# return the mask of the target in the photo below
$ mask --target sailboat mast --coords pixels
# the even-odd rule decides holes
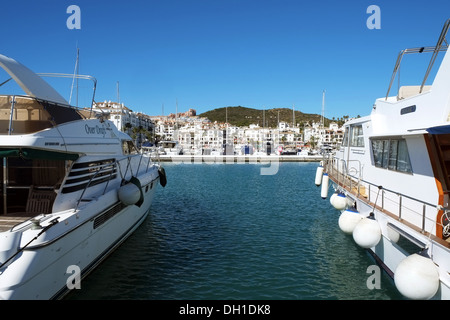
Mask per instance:
[[[120,100],[119,85],[119,81],[117,81],[117,100],[120,105]]]
[[[322,105],[321,120],[321,127],[324,128],[324,116],[325,100],[325,90],[323,90]]]
[[[292,110],[293,114],[291,115],[293,115],[293,119],[292,128],[296,127],[295,126],[295,110],[294,109],[295,105],[293,104]]]

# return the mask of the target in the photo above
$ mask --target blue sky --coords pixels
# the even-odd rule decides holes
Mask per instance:
[[[289,0],[186,0],[112,1],[18,0],[1,2],[0,37],[0,53],[14,58],[36,72],[55,72],[74,73],[77,46],[80,50],[80,73],[94,76],[98,79],[96,101],[117,100],[117,81],[120,89],[120,101],[132,109],[154,115],[165,114],[175,112],[177,101],[179,113],[193,107],[199,113],[216,108],[238,105],[260,109],[286,107],[308,113],[322,113],[322,91],[326,90],[325,114],[327,118],[369,114],[374,100],[385,95],[398,52],[403,48],[435,45],[444,22],[450,17],[450,0],[413,1],[399,0],[333,0],[311,1]],[[65,11],[70,4],[79,5],[81,12],[81,30],[69,30],[65,23],[71,15]],[[381,11],[381,29],[368,30],[366,22],[371,15],[365,12],[370,5],[377,5]],[[414,60],[405,66],[415,71],[418,83],[425,72],[429,57],[422,64]],[[63,96],[69,99],[71,79],[55,85]],[[91,94],[91,83],[80,83],[80,102]],[[407,83],[408,73],[402,69],[402,77]],[[7,78],[4,73],[0,73],[0,82]],[[0,89],[5,94],[6,86]]]

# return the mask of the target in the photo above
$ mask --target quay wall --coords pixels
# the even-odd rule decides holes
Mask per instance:
[[[323,160],[323,156],[308,156],[288,155],[284,156],[272,155],[268,156],[260,155],[159,155],[159,161],[164,162],[172,162],[195,163],[203,163],[201,162],[210,163],[257,163],[280,162],[319,162]],[[153,160],[158,160],[158,157],[154,157]]]

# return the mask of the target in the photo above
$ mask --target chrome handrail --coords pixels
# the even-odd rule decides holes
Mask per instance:
[[[360,189],[361,186],[368,186],[368,201],[370,201],[371,186],[377,188],[381,190],[381,210],[384,210],[384,206],[385,192],[398,196],[398,215],[397,213],[398,220],[402,220],[402,209],[407,209],[417,214],[421,214],[407,207],[403,203],[403,199],[407,199],[411,200],[415,202],[422,207],[422,211],[421,215],[422,221],[421,231],[422,233],[426,232],[425,228],[426,214],[426,207],[428,207],[447,212],[450,208],[445,208],[440,205],[433,204],[407,195],[403,193],[380,186],[376,184],[363,179],[360,171],[357,184],[357,197],[361,196]],[[334,157],[330,159],[325,159],[324,165],[325,171],[331,172],[331,176],[335,175],[335,178],[338,184],[341,183],[344,188],[345,184],[344,182],[346,177],[351,177],[356,178],[358,177],[348,174],[348,170],[343,171],[345,172],[340,172],[338,165],[336,169],[333,165],[334,160],[337,160],[343,163],[342,168],[348,169],[346,168],[348,167],[347,160]],[[342,175],[342,181],[339,180],[339,175]],[[331,170],[329,170],[330,164],[330,160],[331,160]],[[436,222],[443,226],[442,223]],[[352,189],[350,184],[350,186],[350,192]]]
[[[94,85],[93,89],[93,93],[90,110],[92,116],[92,110],[95,103],[95,97],[97,82],[96,78],[92,76],[88,75],[83,75],[75,74],[77,75],[72,74],[58,73],[37,73],[38,76],[45,77],[69,78],[74,78],[86,80],[90,80],[92,81]]]
[[[450,27],[450,18],[445,23],[442,30],[439,38],[435,46],[421,47],[405,49],[401,51],[398,55],[394,69],[386,95],[385,100],[388,100],[389,93],[400,66],[402,59],[405,54],[409,54],[429,52],[433,52],[433,53],[423,80],[420,88],[419,93],[422,93],[423,88],[430,73],[439,52],[447,50],[449,46],[445,38],[448,31]]]
[[[435,61],[439,52],[445,48],[446,51],[448,47],[448,44],[445,38],[450,26],[450,19],[448,19],[445,23],[437,43],[433,52],[433,54],[427,69],[425,76],[421,85],[419,93],[421,93],[427,79]],[[445,40],[446,44],[447,45],[442,45]]]
[[[108,167],[111,167],[112,169],[109,175],[109,179],[106,181],[107,183],[104,189],[103,194],[104,195],[107,187],[114,171],[115,165],[116,167],[117,159],[116,161],[100,166],[97,171],[93,174],[84,188],[82,193],[81,194],[79,199],[78,199],[76,207],[74,209],[75,212],[77,210],[80,203],[81,202],[85,192],[90,185],[91,183],[98,174],[102,173],[102,170]]]

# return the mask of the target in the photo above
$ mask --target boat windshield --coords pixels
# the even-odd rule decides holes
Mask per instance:
[[[48,102],[49,101],[39,100],[34,98],[21,96],[13,96],[8,95],[4,96],[0,96],[0,135],[13,135],[34,133],[54,126],[63,123],[83,119],[84,117],[77,109]]]

